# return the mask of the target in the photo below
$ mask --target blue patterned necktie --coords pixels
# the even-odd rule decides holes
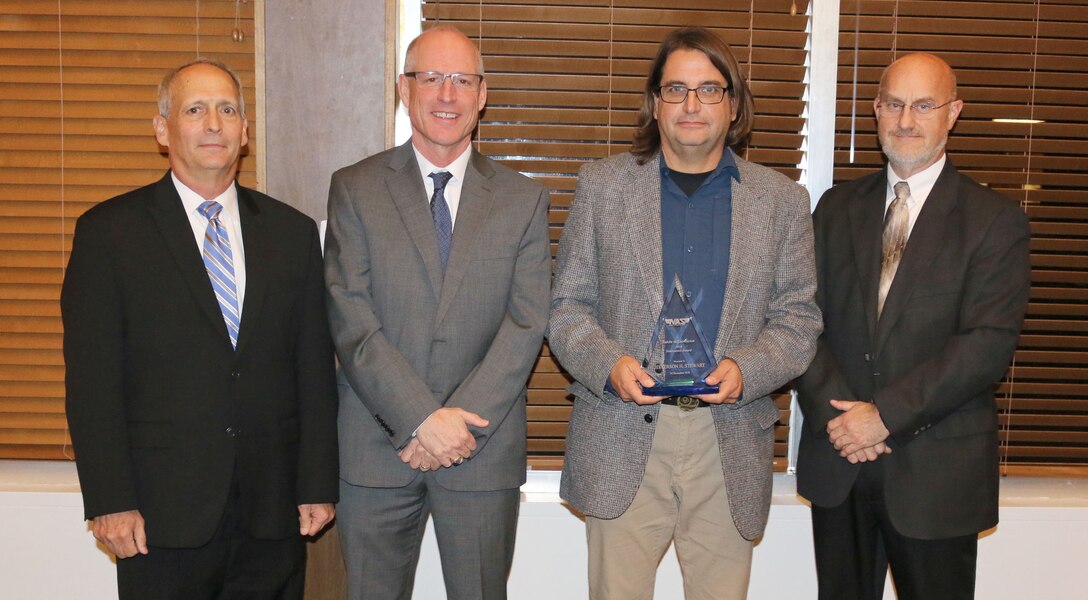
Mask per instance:
[[[443,274],[445,273],[452,242],[452,219],[450,210],[444,196],[444,189],[452,177],[451,173],[444,171],[436,171],[429,175],[434,181],[434,191],[430,200],[431,212],[435,228],[440,260]]]
[[[225,322],[233,349],[237,347],[237,343],[240,319],[232,251],[226,229],[220,221],[219,216],[223,208],[217,201],[205,201],[199,207],[199,212],[208,219],[203,246],[203,260]]]

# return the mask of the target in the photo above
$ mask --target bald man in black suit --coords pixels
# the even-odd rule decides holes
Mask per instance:
[[[326,318],[321,256],[315,222],[296,210],[235,182],[240,151],[248,139],[240,81],[225,65],[200,59],[171,71],[160,86],[156,139],[169,150],[170,172],[157,182],[99,204],[79,218],[62,293],[68,417],[85,507],[94,535],[116,558],[121,599],[302,598],[306,535],[316,534],[332,519],[338,495],[336,409],[333,351]]]
[[[1029,229],[1023,209],[958,172],[944,153],[947,137],[964,105],[957,97],[954,72],[941,58],[928,54],[910,54],[898,60],[885,70],[874,106],[888,168],[827,191],[814,214],[819,283],[817,297],[826,324],[813,364],[797,384],[804,420],[798,465],[798,492],[811,501],[820,598],[827,600],[880,600],[889,563],[900,600],[973,598],[978,533],[996,525],[998,514],[998,423],[993,387],[1005,372],[1018,341],[1029,293]]]

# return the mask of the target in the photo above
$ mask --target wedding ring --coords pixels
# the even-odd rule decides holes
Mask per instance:
[[[420,467],[421,472],[422,471],[425,472],[429,470],[429,467],[425,465],[424,465]]]
[[[464,461],[464,457],[458,457],[454,463],[454,464],[459,465],[463,463]]]

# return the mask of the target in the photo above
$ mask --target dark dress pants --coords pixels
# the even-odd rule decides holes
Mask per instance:
[[[209,543],[197,548],[166,548],[149,546],[149,553],[117,561],[119,600],[300,600],[303,596],[306,554],[305,540],[300,534],[281,540],[254,539],[239,527],[237,499],[232,498],[216,531]]]
[[[882,462],[878,461],[863,463],[858,477],[847,499],[838,506],[830,508],[812,507],[814,542],[820,600],[878,600],[882,598],[887,570],[890,566],[899,600],[968,600],[974,598],[977,546],[977,535],[931,540],[909,538],[898,533],[891,524],[885,504]]]

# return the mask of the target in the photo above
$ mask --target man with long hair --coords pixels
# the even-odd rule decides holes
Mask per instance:
[[[549,327],[550,349],[576,380],[561,495],[586,516],[589,551],[590,596],[595,600],[651,597],[658,561],[674,541],[689,600],[746,597],[753,540],[763,532],[769,510],[774,426],[780,416],[769,394],[802,372],[812,357],[822,322],[815,304],[815,263],[807,192],[781,174],[744,160],[733,151],[746,143],[753,123],[753,101],[731,49],[716,34],[701,28],[683,28],[672,33],[662,42],[649,74],[632,151],[586,165],[581,171],[575,197],[560,245]],[[663,353],[652,341],[658,317],[678,278],[695,322],[712,348],[704,381],[717,392],[663,397],[650,394]]]

